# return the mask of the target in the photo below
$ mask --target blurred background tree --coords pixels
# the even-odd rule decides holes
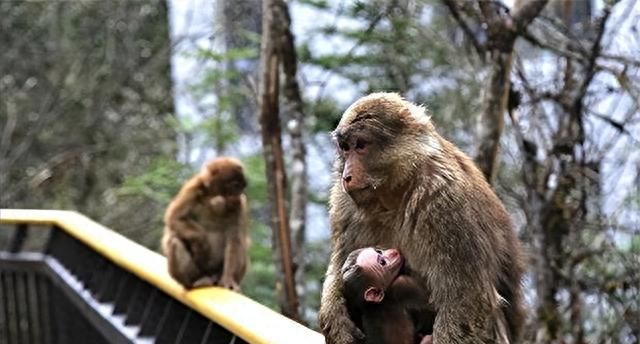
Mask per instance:
[[[302,192],[290,180],[289,203],[294,250],[300,275],[297,280],[303,318],[313,326],[329,252],[326,204],[334,148],[328,133],[335,127],[343,110],[358,97],[373,91],[399,91],[410,100],[427,105],[438,129],[471,156],[482,157],[497,192],[508,208],[530,255],[530,269],[524,284],[531,310],[525,343],[636,343],[640,338],[640,36],[640,5],[637,0],[551,0],[522,19],[532,1],[384,0],[364,1],[299,0],[289,2],[291,25],[297,56],[283,65],[280,115],[287,177],[299,176],[300,142],[308,176]],[[251,269],[243,285],[244,293],[273,308],[279,307],[274,288],[277,278],[267,208],[267,183],[257,120],[262,2],[257,0],[226,0],[156,1],[147,0],[132,2],[16,2],[0,3],[0,41],[4,49],[0,59],[0,159],[1,207],[74,208],[150,247],[157,248],[163,209],[184,180],[210,157],[223,154],[240,156],[247,166],[252,223]],[[300,102],[287,94],[287,68],[296,63]],[[293,217],[303,219],[303,226],[294,226]],[[300,213],[300,194],[305,204],[301,217]],[[499,75],[505,82],[491,83]]]
[[[157,245],[162,210],[176,189],[174,180],[185,178],[183,167],[175,163],[174,157],[177,152],[176,132],[171,123],[175,121],[170,74],[171,43],[169,33],[167,4],[163,1],[151,0],[138,2],[0,2],[0,40],[3,52],[0,58],[0,122],[3,128],[0,143],[0,206],[18,208],[75,209],[148,245]],[[154,195],[140,186],[144,180],[152,182]],[[143,179],[127,179],[153,170]]]

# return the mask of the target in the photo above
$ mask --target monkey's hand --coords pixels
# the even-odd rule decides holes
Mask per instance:
[[[200,278],[193,283],[193,288],[198,288],[211,286],[215,285],[215,279],[212,279],[214,278],[207,276],[205,276]]]
[[[225,197],[220,195],[213,197],[209,200],[209,204],[214,213],[217,214],[221,215],[225,213],[226,203]]]
[[[339,305],[342,307],[333,307],[329,306],[321,307],[319,314],[319,321],[322,332],[325,336],[325,342],[328,344],[349,344],[364,343],[365,337],[363,333],[352,321],[344,305]]]
[[[421,338],[420,344],[433,344],[433,339],[432,335],[426,335]]]
[[[240,287],[238,283],[231,276],[227,276],[223,275],[218,282],[218,285],[224,288],[231,289],[229,290],[235,291],[239,291]]]

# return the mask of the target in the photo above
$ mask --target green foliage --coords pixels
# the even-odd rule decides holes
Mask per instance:
[[[303,300],[307,310],[304,315],[306,320],[312,328],[318,328],[317,319],[317,310],[319,309],[322,289],[322,285],[328,262],[330,246],[323,240],[305,243],[304,249],[305,251],[305,261],[306,265],[305,272],[305,287],[306,293]]]
[[[331,99],[322,99],[318,101],[307,105],[306,111],[313,120],[308,130],[311,134],[322,133],[326,133],[332,131],[337,125],[344,109],[339,108],[335,100]]]
[[[139,175],[129,176],[125,179],[123,185],[119,188],[118,193],[123,196],[143,196],[160,203],[168,204],[172,198],[176,195],[184,181],[191,177],[195,172],[192,167],[167,158],[158,158],[152,162],[148,170]]]
[[[329,2],[326,0],[298,0],[299,3],[303,4],[308,5],[317,9],[322,9],[326,10],[330,7]]]
[[[199,79],[189,85],[189,90],[198,104],[199,115],[204,119],[199,121],[197,126],[200,132],[196,133],[192,138],[199,138],[200,142],[194,142],[196,147],[211,146],[210,141],[214,141],[213,147],[217,154],[224,154],[226,147],[234,143],[239,139],[240,131],[239,122],[247,120],[246,108],[252,104],[247,102],[247,98],[250,94],[245,81],[246,73],[233,66],[238,62],[248,63],[257,58],[258,50],[253,47],[245,47],[241,48],[231,48],[223,52],[219,52],[208,49],[199,48],[193,56],[207,61]],[[243,36],[251,42],[255,37],[246,32]]]
[[[346,46],[353,46],[357,49],[343,49],[339,52],[319,55],[314,55],[308,48],[304,49],[300,57],[302,61],[339,73],[356,84],[361,83],[365,85],[364,93],[376,90],[389,90],[408,91],[415,83],[411,76],[419,72],[424,60],[429,58],[429,50],[421,42],[419,21],[416,14],[390,11],[386,14],[382,12],[386,5],[380,2],[356,2],[346,6],[346,16],[356,20],[360,23],[357,27],[351,26],[343,27],[333,24],[320,26],[315,30],[319,36],[344,41]]]
[[[636,187],[637,191],[636,193],[630,193],[625,199],[625,204],[632,209],[639,211],[640,211],[640,186]]]
[[[251,232],[252,244],[249,251],[250,263],[247,275],[242,284],[243,292],[249,297],[273,309],[277,309],[278,305],[277,296],[275,290],[276,283],[275,274],[276,270],[274,265],[271,238],[271,229],[264,224],[254,221],[251,226]]]
[[[241,48],[231,48],[223,52],[219,52],[209,49],[200,48],[193,54],[185,54],[191,56],[211,62],[210,67],[204,70],[204,76],[199,80],[192,84],[190,90],[197,96],[201,97],[206,96],[210,96],[220,82],[230,85],[232,81],[237,81],[245,76],[242,72],[234,68],[226,68],[228,64],[238,61],[244,61],[256,59],[258,56],[258,50],[254,47],[245,47]],[[223,92],[217,91],[215,94],[217,99],[227,97],[226,90]],[[239,84],[234,86],[242,88]]]
[[[205,70],[201,81],[199,84],[195,84],[190,87],[190,89],[194,95],[203,97],[211,94],[212,87],[220,82],[231,80],[235,80],[239,79],[243,75],[239,72],[234,70],[222,69],[211,68],[206,70]]]
[[[1,2],[0,7],[0,27],[3,55],[0,64],[2,108],[0,112],[0,126],[10,123],[1,144],[0,202],[3,207],[52,209],[56,208],[76,210],[111,228],[131,234],[131,238],[139,238],[152,227],[160,207],[158,203],[145,197],[119,197],[119,190],[126,179],[144,174],[155,161],[174,158],[176,151],[176,133],[165,118],[170,117],[174,107],[171,93],[169,28],[166,2],[161,0],[142,0],[133,2]]]
[[[213,116],[211,118],[204,120],[200,127],[207,135],[207,137],[213,138],[216,147],[225,147],[237,141],[239,137],[238,129],[235,121],[227,116],[221,115]]]
[[[249,253],[251,263],[243,284],[243,291],[246,295],[271,308],[277,309],[278,303],[275,289],[276,283],[275,274],[276,270],[273,258],[271,228],[260,219],[266,205],[267,187],[264,158],[260,152],[243,158],[243,162],[248,181],[246,192],[251,212],[250,234],[252,241]]]
[[[222,53],[218,53],[213,51],[209,49],[199,48],[196,52],[194,56],[198,58],[202,58],[207,59],[218,62],[234,60],[247,59],[253,59],[258,57],[258,53],[257,49],[249,47],[244,48],[237,48],[229,49]]]
[[[636,235],[631,238],[630,252],[632,252],[636,254],[640,254],[640,235]]]
[[[443,8],[432,5],[428,2],[417,2],[410,8],[400,3],[391,3],[383,1],[357,1],[344,4],[334,4],[330,7],[317,10],[329,12],[336,16],[336,21],[319,24],[306,39],[301,42],[298,55],[301,62],[320,68],[328,73],[348,80],[362,94],[378,91],[396,91],[417,102],[427,104],[432,112],[434,121],[445,136],[464,146],[471,144],[467,133],[472,131],[476,115],[481,112],[480,80],[476,80],[477,67],[469,64],[474,58],[472,54],[460,55],[460,48],[448,41],[455,33],[450,17],[442,15]],[[329,105],[334,100],[329,97],[323,97],[317,113],[312,109],[318,124],[311,130],[320,131],[331,127],[332,122],[342,111],[322,111],[322,107]],[[319,52],[313,49],[319,39],[339,43],[339,48],[334,51],[323,49]]]
[[[245,166],[245,171],[247,175],[248,183],[246,192],[249,199],[252,209],[258,209],[258,206],[262,207],[267,197],[267,184],[265,170],[265,162],[262,153],[259,153],[243,158],[243,163]]]

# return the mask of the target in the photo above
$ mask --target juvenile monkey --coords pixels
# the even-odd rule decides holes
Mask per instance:
[[[364,331],[366,344],[429,344],[433,341],[431,335],[435,313],[433,309],[428,308],[428,294],[420,288],[413,278],[403,273],[404,268],[404,260],[398,250],[392,249],[383,250],[371,247],[356,250],[349,254],[342,268],[342,278],[344,285],[344,294],[351,319]]]
[[[327,343],[356,343],[364,337],[348,316],[340,270],[350,252],[358,248],[376,245],[399,248],[412,270],[417,283],[429,292],[429,301],[437,311],[433,332],[433,343],[500,343],[517,341],[524,318],[521,280],[524,270],[523,253],[506,210],[471,159],[437,133],[424,108],[411,103],[392,93],[375,93],[358,100],[346,110],[333,134],[338,148],[333,185],[329,201],[331,226],[332,252],[323,288],[319,322]]]
[[[169,274],[186,288],[215,285],[237,290],[246,270],[249,239],[247,224],[247,206],[244,191],[247,184],[242,163],[235,158],[220,157],[207,162],[200,172],[185,183],[178,194],[169,205],[164,216],[165,227],[162,242],[162,249],[167,259]]]

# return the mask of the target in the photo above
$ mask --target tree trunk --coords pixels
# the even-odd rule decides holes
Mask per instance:
[[[497,174],[499,163],[499,153],[500,141],[504,128],[504,115],[507,109],[507,98],[510,88],[510,75],[513,56],[513,45],[514,41],[510,43],[508,52],[497,51],[493,54],[491,64],[491,74],[489,88],[485,91],[484,102],[484,109],[481,119],[481,123],[478,141],[479,141],[479,147],[475,159],[476,163],[483,173],[490,184],[494,183]]]
[[[283,90],[287,106],[286,112],[290,115],[287,127],[291,140],[291,176],[290,227],[294,238],[293,249],[297,285],[301,300],[301,308],[304,309],[305,286],[304,275],[305,268],[304,253],[304,244],[306,240],[305,224],[306,220],[307,190],[307,177],[306,152],[304,142],[305,127],[303,108],[303,103],[297,78],[297,59],[293,34],[290,29],[291,19],[287,4],[281,0],[275,0],[280,10],[277,22],[280,26],[281,37],[280,46],[284,76],[284,85]]]
[[[262,15],[261,0],[215,0],[214,21],[215,25],[214,45],[226,53],[235,49],[259,48],[258,43],[253,39],[252,34],[261,34],[261,27]],[[252,102],[244,101],[244,96],[237,96],[238,91],[247,96],[252,95],[249,89],[247,80],[256,80],[259,76],[259,59],[253,58],[232,59],[217,62],[217,67],[231,73],[238,73],[241,77],[222,78],[216,82],[221,91],[215,91],[218,96],[223,95],[229,99],[226,105],[228,111],[234,119],[241,133],[250,135],[257,134],[256,111],[256,105]]]
[[[278,100],[279,92],[279,67],[280,59],[278,54],[277,43],[279,38],[278,26],[277,3],[273,0],[265,0],[263,4],[263,24],[261,48],[261,77],[259,98],[260,104],[260,121],[268,189],[275,258],[280,271],[280,281],[276,287],[279,295],[281,313],[295,320],[300,320],[298,309],[298,299],[295,287],[294,268],[292,264],[291,244],[285,197],[286,187],[286,176],[284,168]]]
[[[510,88],[510,75],[512,67],[513,53],[516,40],[522,33],[526,32],[527,27],[538,15],[546,5],[546,0],[531,1],[519,7],[512,16],[503,13],[502,8],[495,3],[483,1],[478,2],[483,18],[487,25],[486,32],[487,39],[486,50],[490,55],[490,60],[491,69],[489,87],[485,92],[484,101],[484,110],[482,115],[478,141],[479,145],[475,160],[490,184],[494,183],[499,165],[499,153],[500,141],[504,128],[504,116],[507,110],[507,100]],[[456,12],[456,5],[449,1],[444,1],[452,12]]]

